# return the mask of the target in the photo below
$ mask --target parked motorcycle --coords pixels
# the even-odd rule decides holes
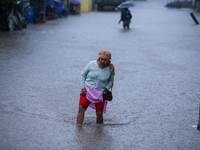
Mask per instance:
[[[14,30],[26,28],[27,24],[27,21],[25,19],[25,14],[26,10],[29,5],[29,2],[24,0],[23,3],[20,1],[10,3],[6,2],[1,2],[1,6],[2,6],[1,10],[2,18],[1,16],[1,21],[0,25],[2,30],[5,30],[14,31]]]

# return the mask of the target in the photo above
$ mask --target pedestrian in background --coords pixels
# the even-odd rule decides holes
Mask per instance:
[[[74,5],[71,1],[70,4],[70,13],[74,15],[75,14],[75,10]]]
[[[119,24],[122,20],[123,22],[124,31],[127,27],[128,30],[130,28],[130,24],[132,16],[128,8],[123,8],[121,11],[121,18],[119,22]]]
[[[115,74],[114,67],[111,63],[110,58],[111,60],[111,53],[108,51],[104,50],[99,53],[99,58],[88,63],[82,72],[81,77],[81,91],[80,95],[79,108],[77,116],[77,124],[82,124],[84,117],[85,112],[88,107],[88,106],[94,109],[96,109],[96,115],[97,117],[96,122],[98,123],[102,123],[103,121],[103,111],[105,114],[106,110],[107,100],[103,99],[103,95],[107,94],[107,93],[112,86],[114,81],[114,76]]]

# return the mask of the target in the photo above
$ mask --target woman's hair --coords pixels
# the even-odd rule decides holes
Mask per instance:
[[[111,59],[111,53],[109,52],[110,51],[104,50],[100,52],[99,51],[99,55],[104,55],[108,57],[108,59]]]

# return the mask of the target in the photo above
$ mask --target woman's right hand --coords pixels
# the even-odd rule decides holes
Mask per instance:
[[[84,95],[86,95],[86,91],[87,93],[86,88],[82,88],[84,89],[81,89],[81,93]]]

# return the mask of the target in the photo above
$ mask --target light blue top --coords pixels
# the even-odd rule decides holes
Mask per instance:
[[[89,62],[84,69],[81,75],[81,88],[85,88],[85,84],[91,88],[92,89],[99,83],[100,90],[103,91],[105,88],[110,89],[111,86],[114,81],[114,75],[112,75],[111,76],[109,67],[104,68],[106,69],[101,70],[98,65],[96,60]]]

